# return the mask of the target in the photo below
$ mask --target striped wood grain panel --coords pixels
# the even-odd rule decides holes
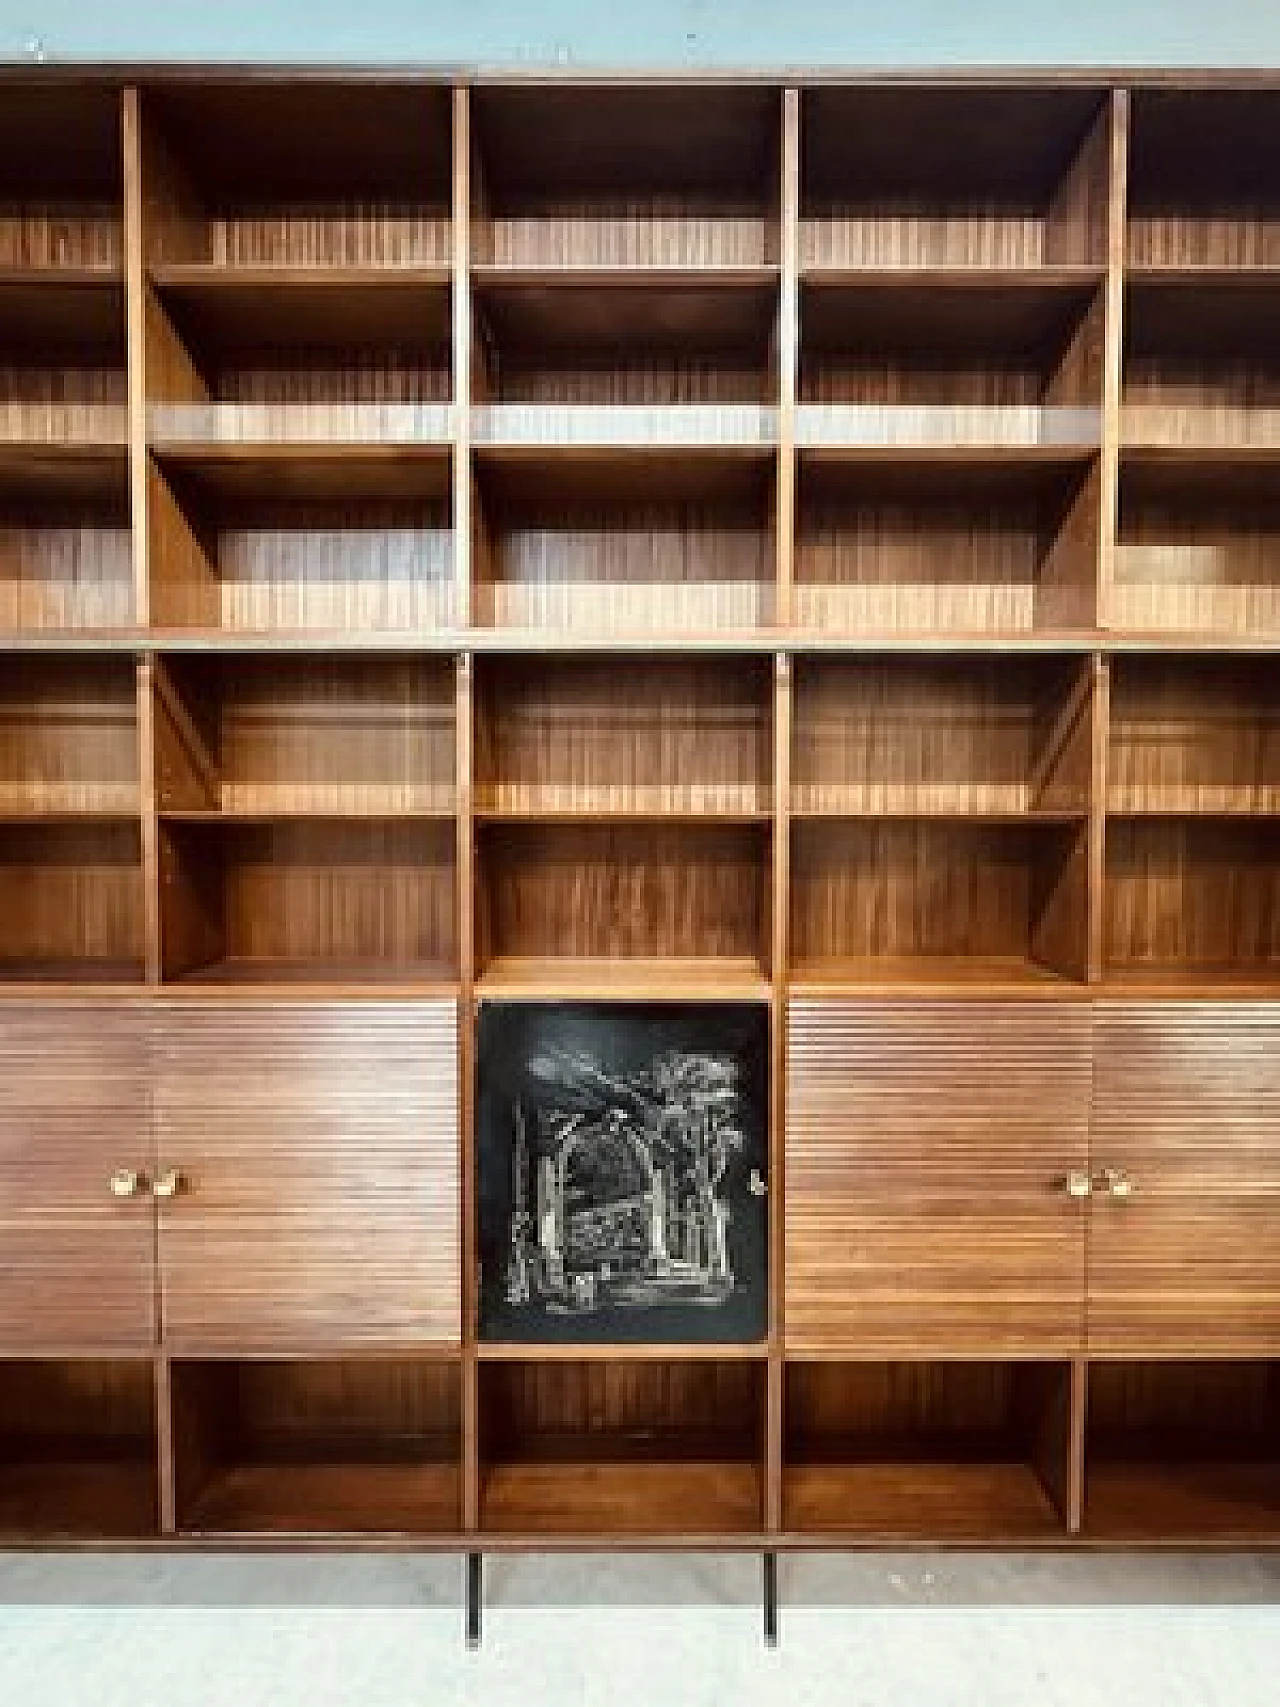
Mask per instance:
[[[893,1356],[1068,1354],[1081,1348],[1085,1246],[1084,1210],[1061,1189],[1067,1170],[1088,1167],[1088,1109],[1091,1067],[1089,1014],[1079,1006],[911,1001],[895,1003],[795,1000],[790,1005],[787,1054],[786,1313],[788,1351]]]
[[[1090,1238],[1088,1335],[1090,1352],[1119,1355],[1241,1355],[1276,1353],[1280,1333],[1280,1008],[1262,1002],[1100,1004],[1095,1017],[1096,1061],[1093,1126],[1093,1165],[1123,1170],[1135,1181],[1136,1195],[1127,1202],[1095,1197]]]
[[[53,506],[5,506],[0,512],[0,630],[129,627],[135,617],[130,530],[123,506],[64,504]]]
[[[282,1349],[318,1342],[336,1346],[375,1342],[456,1340],[460,1332],[456,1010],[453,1002],[270,1004],[218,1002],[205,1006],[161,1006],[156,1013],[154,1084],[156,1143],[160,1167],[181,1169],[187,1189],[161,1206],[159,1239],[165,1339],[179,1349]]]
[[[130,1005],[57,1003],[0,1006],[0,1343],[17,1350],[66,1347],[144,1347],[154,1342],[153,1215],[150,1198],[116,1199],[107,1181],[116,1169],[150,1170],[151,1154],[142,1016]]]

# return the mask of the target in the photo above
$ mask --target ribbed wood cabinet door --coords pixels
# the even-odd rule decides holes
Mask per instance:
[[[27,1006],[0,1005],[0,1344],[16,1349],[148,1347],[155,1339],[154,1215],[144,1181],[151,1162],[149,1119],[140,1023],[133,1008],[89,1003]],[[140,1175],[133,1195],[115,1195],[110,1184],[116,1171]]]
[[[456,1004],[451,1001],[311,1001],[291,1003],[243,1000],[232,1003],[174,1003],[156,1018],[155,1111],[158,1191],[170,1169],[179,1176],[176,1194],[159,1202],[159,1233],[164,1337],[175,1349],[265,1348],[458,1339],[460,1327]]]
[[[1069,1354],[1083,1345],[1086,1202],[1067,1194],[1066,1176],[1089,1169],[1090,1019],[1084,1004],[912,1000],[873,1002],[810,999],[790,1003],[787,1045],[787,1131],[785,1185],[785,1331],[788,1350],[899,1356]]]
[[[1096,1017],[1097,1053],[1093,1151],[1097,1170],[1113,1169],[1131,1182],[1132,1195],[1118,1198],[1103,1190],[1095,1194],[1090,1242],[1088,1327],[1090,1350],[1102,1353],[1274,1355],[1280,1346],[1280,1004],[1166,1001],[1141,1004],[1101,1004]]]

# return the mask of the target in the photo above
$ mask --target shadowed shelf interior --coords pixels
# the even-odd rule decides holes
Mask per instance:
[[[1280,85],[1272,74],[589,78],[62,70],[0,71],[0,1538],[6,1543],[501,1548],[1280,1545],[1280,256]],[[518,1040],[553,1026],[519,1061],[485,1044],[496,1016]],[[754,1102],[723,1065],[759,1066]],[[756,1054],[713,1042],[741,1022]]]

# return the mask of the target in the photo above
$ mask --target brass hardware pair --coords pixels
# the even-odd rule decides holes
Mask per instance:
[[[1108,1195],[1117,1200],[1127,1201],[1135,1195],[1137,1188],[1131,1176],[1120,1170],[1108,1167],[1093,1176],[1084,1170],[1072,1170],[1068,1172],[1063,1183],[1066,1194],[1073,1199],[1081,1200],[1089,1198],[1096,1193]]]
[[[118,1199],[131,1199],[148,1193],[159,1199],[171,1199],[179,1195],[186,1183],[183,1174],[177,1169],[166,1169],[149,1180],[146,1174],[130,1169],[119,1169],[111,1175],[108,1183],[111,1194]]]

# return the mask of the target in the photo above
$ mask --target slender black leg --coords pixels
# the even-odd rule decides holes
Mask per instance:
[[[762,1556],[763,1572],[763,1608],[764,1640],[766,1647],[777,1648],[779,1631],[778,1610],[778,1596],[777,1553],[767,1550]]]
[[[469,1649],[477,1649],[481,1644],[482,1630],[483,1576],[483,1556],[479,1553],[468,1553],[466,1564],[466,1642]]]

